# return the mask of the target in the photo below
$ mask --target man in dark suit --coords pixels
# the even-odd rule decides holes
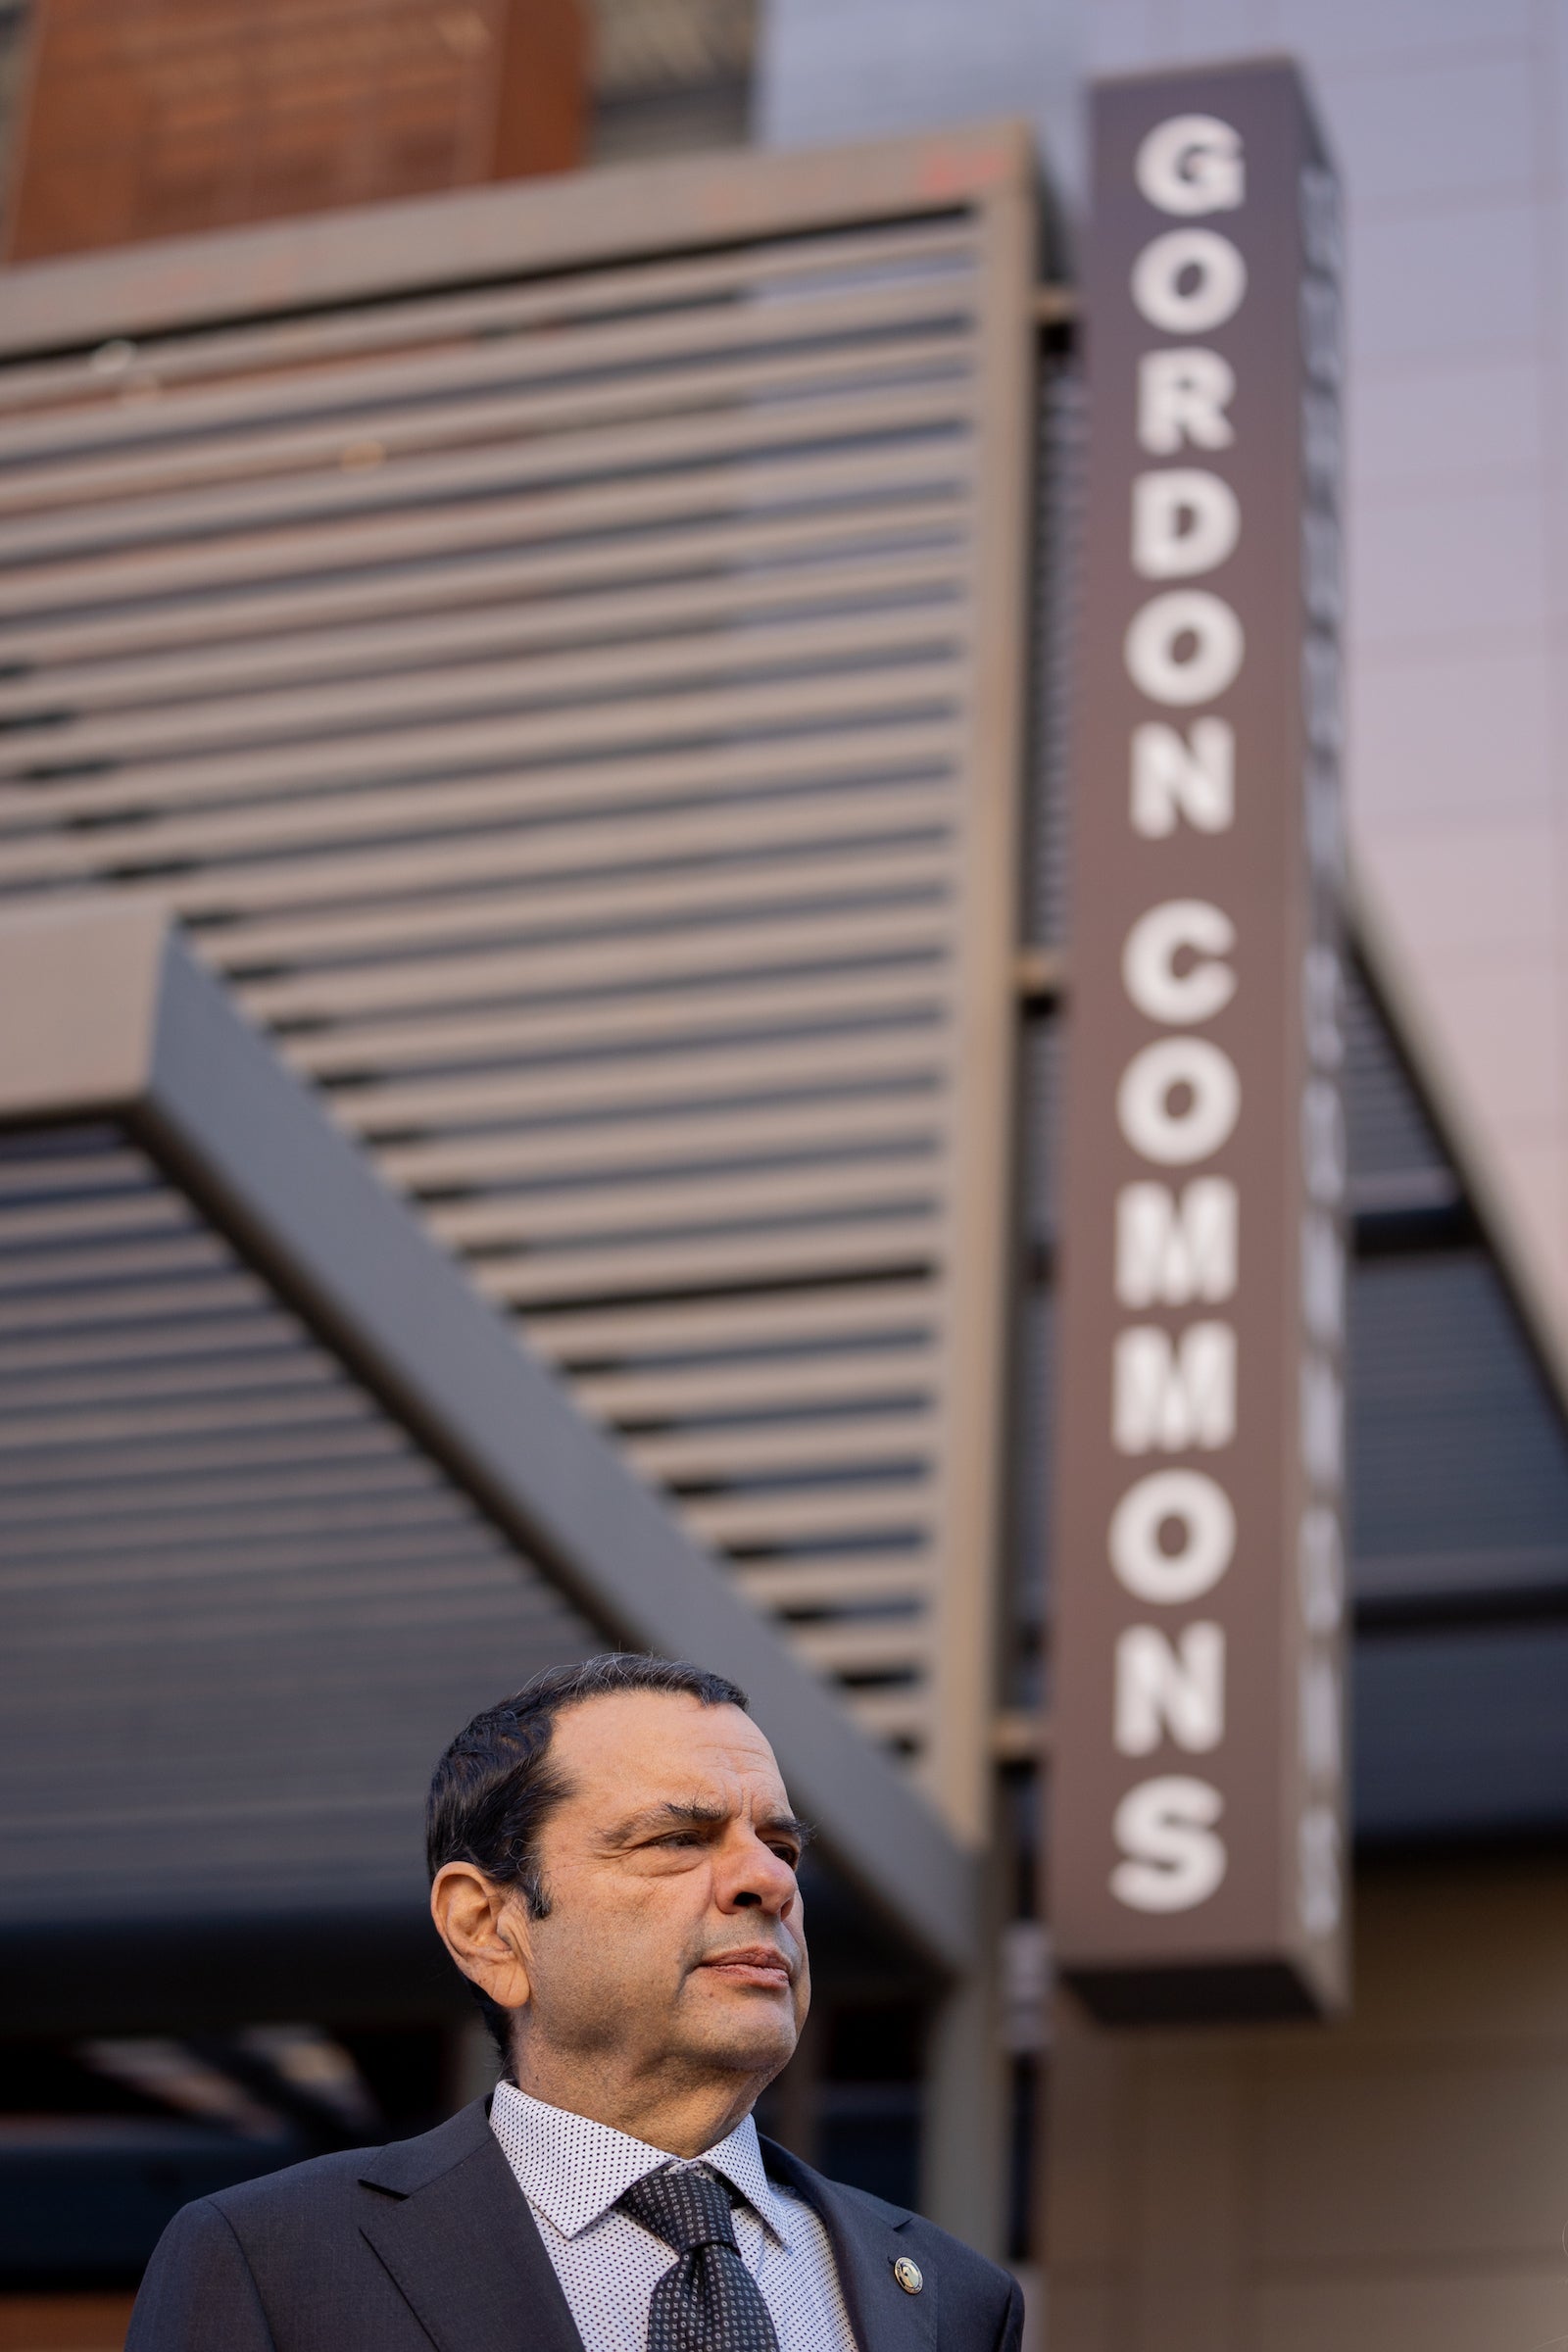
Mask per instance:
[[[772,1755],[736,1687],[698,1668],[614,1655],[548,1673],[466,1727],[438,1764],[427,1813],[433,1918],[495,2034],[505,2071],[494,2094],[420,2138],[304,2164],[185,2207],[163,2236],[138,2298],[125,2352],[1016,2352],[1023,2327],[1020,2291],[1004,2273],[919,2218],[822,2177],[757,2134],[751,2108],[793,2052],[810,1996],[797,1870],[808,1833],[792,1812]]]

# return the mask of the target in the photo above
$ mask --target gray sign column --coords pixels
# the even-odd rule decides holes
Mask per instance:
[[[1335,184],[1296,72],[1274,64],[1110,83],[1096,93],[1093,230],[1086,289],[1092,423],[1086,626],[1077,738],[1076,856],[1066,1175],[1062,1222],[1061,1422],[1054,1690],[1053,1919],[1063,1970],[1102,2016],[1244,2015],[1332,2008],[1345,1980],[1341,1526],[1344,1131],[1339,940],[1338,211]]]

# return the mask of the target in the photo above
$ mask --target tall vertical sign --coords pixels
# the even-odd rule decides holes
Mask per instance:
[[[1085,630],[1076,750],[1075,881],[1062,1267],[1052,1822],[1053,1926],[1062,1970],[1102,2017],[1247,2016],[1329,2010],[1345,1997],[1342,1488],[1345,1139],[1341,1098],[1338,422],[1340,241],[1336,185],[1295,70],[1271,63],[1108,83],[1096,93],[1095,201],[1086,289],[1092,416]]]

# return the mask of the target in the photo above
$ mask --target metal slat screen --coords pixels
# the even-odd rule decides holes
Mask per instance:
[[[969,934],[1011,917],[976,877],[976,745],[987,723],[975,583],[984,524],[982,401],[996,311],[982,268],[986,206],[956,202],[676,253],[195,322],[0,366],[0,898],[108,884],[157,889],[238,998],[570,1385],[876,1735],[915,1757],[929,1744],[937,1586],[961,1539],[950,1508],[960,1357],[955,1237],[1001,1146],[994,1118],[964,1119],[965,1054],[1006,1008],[976,1003]]]
[[[593,1651],[601,1638],[474,1508],[123,1133],[109,1124],[0,1137],[0,1929],[372,1903],[416,1907],[422,1887],[417,1825],[430,1763],[459,1722],[534,1669]]]

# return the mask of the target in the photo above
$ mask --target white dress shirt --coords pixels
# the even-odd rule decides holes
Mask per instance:
[[[545,2104],[503,2081],[494,2091],[490,2124],[532,2212],[587,2352],[647,2352],[650,2304],[657,2280],[678,2260],[674,2252],[615,2204],[627,2187],[650,2172],[684,2161],[596,2121]],[[749,2117],[701,2159],[731,2183],[745,2200],[733,2210],[738,2252],[764,2297],[782,2352],[856,2352],[830,2241],[818,2216],[799,2197],[766,2177],[754,2121]]]

